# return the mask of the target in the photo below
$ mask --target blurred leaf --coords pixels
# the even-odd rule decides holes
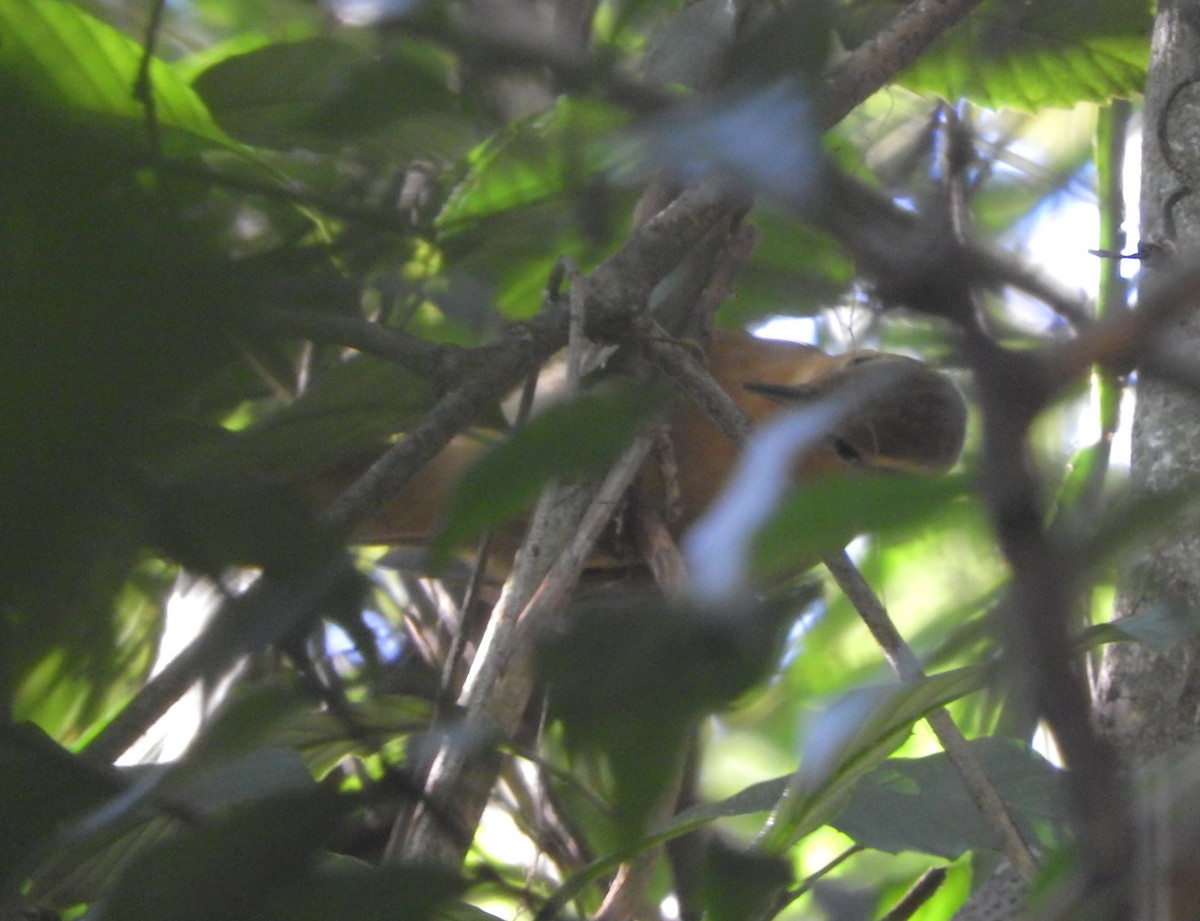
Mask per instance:
[[[0,45],[0,71],[16,79],[26,92],[31,92],[44,103],[87,112],[103,118],[126,122],[131,129],[145,123],[147,113],[132,93],[143,53],[139,44],[70,3],[59,0],[0,0],[0,31],[6,38]],[[212,120],[202,101],[168,65],[155,58],[149,67],[155,98],[155,116],[161,125],[223,146],[232,143]],[[168,134],[167,142],[183,140]]]
[[[863,846],[892,853],[911,849],[953,859],[972,849],[999,849],[999,838],[971,800],[959,776],[944,753],[918,759],[890,759],[857,782],[843,809],[831,823]],[[969,744],[990,781],[994,785],[1028,842],[1045,841],[1049,828],[1062,835],[1068,820],[1060,772],[1028,747],[1009,739],[991,737],[972,740]]]
[[[91,651],[106,650],[107,654],[88,657],[84,662],[60,649],[54,649],[32,668],[16,697],[12,710],[17,718],[32,721],[65,744],[75,744],[90,726],[125,703],[140,687],[151,667],[160,640],[164,600],[174,582],[175,568],[152,558],[140,561],[130,573],[118,558],[113,572],[114,582],[124,579],[113,597],[109,622],[88,624],[87,633],[72,638],[83,645],[90,641],[100,644]],[[109,629],[121,641],[109,648],[105,635]]]
[[[434,707],[429,701],[409,696],[383,695],[373,699],[352,704],[349,711],[353,716],[356,725],[350,726],[333,714],[322,711],[296,711],[278,723],[267,737],[272,744],[288,746],[299,752],[314,773],[322,775],[349,754],[367,754],[363,738],[393,741],[429,727]]]
[[[0,566],[6,636],[0,646],[0,698],[51,649],[75,666],[99,659],[112,648],[110,603],[137,558],[147,516],[137,488],[154,418],[173,410],[196,383],[235,357],[228,334],[239,325],[247,303],[230,264],[210,251],[174,209],[174,201],[137,177],[138,148],[115,134],[80,125],[26,93],[0,72],[0,225],[6,227],[0,259],[0,390],[0,426],[8,435],[0,460],[0,516],[6,523]],[[44,8],[37,3],[20,8],[29,16]]]
[[[862,475],[826,478],[816,487],[797,490],[788,497],[763,527],[756,540],[754,568],[757,572],[774,573],[810,565],[826,553],[840,549],[859,533],[910,530],[936,520],[944,526],[947,516],[953,515],[959,507],[966,510],[969,481],[965,476],[923,477],[899,477],[892,475]]]
[[[686,742],[701,716],[727,704],[765,677],[777,660],[784,624],[780,612],[757,602],[713,608],[670,603],[652,594],[608,591],[580,604],[558,630],[541,638],[538,657],[550,689],[551,712],[563,721],[571,746],[604,754],[613,772],[618,820],[627,839],[644,833],[643,822],[678,765]]]
[[[902,687],[863,689],[853,694],[851,724],[847,725],[845,712],[830,717],[843,735],[839,768],[825,773],[828,763],[815,772],[803,764],[798,773],[756,783],[721,801],[697,805],[680,812],[658,830],[597,859],[568,879],[553,897],[547,908],[565,904],[587,885],[639,853],[722,818],[773,810],[758,843],[768,854],[779,854],[834,816],[844,803],[854,783],[877,765],[902,742],[914,723],[934,707],[943,705],[981,687],[987,676],[986,669],[975,667],[929,677],[919,684]],[[863,720],[864,702],[870,715]]]
[[[1193,604],[1186,602],[1174,603],[1160,602],[1133,615],[1109,622],[1088,627],[1076,639],[1077,646],[1083,650],[1095,648],[1106,643],[1133,641],[1141,643],[1157,651],[1163,651],[1177,644],[1195,638],[1200,632],[1200,617]]]
[[[284,888],[272,899],[267,917],[284,921],[325,921],[332,918],[345,918],[357,921],[424,921],[428,919],[459,918],[474,921],[487,921],[493,917],[466,904],[446,904],[465,888],[465,884],[456,874],[431,866],[410,865],[377,867],[345,861],[334,868],[319,869],[300,884]]]
[[[123,786],[119,775],[102,767],[86,763],[63,749],[40,729],[30,723],[6,725],[0,722],[0,822],[5,832],[0,838],[0,898],[12,897],[23,879],[12,875],[45,845],[58,828],[82,816],[122,790]]]
[[[212,814],[230,805],[276,796],[312,793],[317,787],[304,762],[295,750],[277,746],[256,748],[233,756],[218,759],[193,757],[190,753],[172,771],[169,780],[162,785],[163,793],[176,797],[204,814]]]
[[[205,478],[234,478],[255,475],[290,481],[309,478],[343,460],[378,448],[421,416],[434,403],[434,390],[428,382],[384,359],[363,354],[337,364],[301,396],[251,426],[232,434],[220,431],[199,444],[196,438],[170,459],[182,481],[203,474]]]
[[[1081,101],[1105,102],[1114,97],[1128,97],[1142,92],[1148,56],[1151,4],[1145,0],[1059,0],[1053,3],[1021,3],[1008,0],[990,0],[955,28],[901,75],[900,82],[914,90],[936,94],[951,100],[964,97],[989,108],[1009,107],[1034,111],[1047,107],[1070,107]],[[841,22],[840,30],[848,46],[856,45],[903,8],[903,3],[873,0],[854,4]]]
[[[706,905],[705,917],[711,921],[750,921],[768,916],[779,893],[792,882],[793,875],[791,862],[778,856],[768,855],[756,850],[731,846],[718,837],[712,837],[705,852],[702,879],[702,897]]]
[[[830,238],[772,208],[760,207],[754,213],[754,223],[762,229],[762,240],[738,277],[737,297],[723,305],[717,315],[720,325],[732,328],[742,328],[756,320],[779,314],[804,316],[818,314],[845,295],[853,279],[853,265],[846,252]]]
[[[199,75],[194,85],[222,126],[233,135],[256,145],[282,148],[311,146],[328,147],[417,115],[454,110],[458,99],[449,89],[446,61],[427,47],[403,40],[383,56],[370,57],[349,44],[321,36],[300,41],[271,44],[219,61]]]
[[[684,182],[714,172],[731,176],[778,205],[801,209],[809,203],[822,177],[825,163],[812,107],[803,86],[794,80],[784,79],[764,87],[727,93],[690,107],[683,107],[654,118],[638,130],[639,138],[648,150],[649,171],[666,170]]]
[[[329,790],[273,796],[237,806],[201,829],[188,829],[139,855],[130,863],[101,904],[99,918],[126,921],[159,921],[166,917],[182,921],[214,921],[236,917],[282,918],[290,915],[273,910],[276,898],[295,899],[310,878],[309,863],[346,808]]]
[[[143,853],[171,841],[187,825],[179,817],[187,813],[194,823],[214,817],[235,806],[274,796],[310,795],[317,786],[297,753],[279,748],[260,748],[228,758],[196,757],[190,752],[186,759],[171,766],[133,769],[147,775],[144,783],[132,783],[118,796],[111,796],[104,806],[65,830],[57,844],[37,868],[32,890],[41,901],[63,906],[94,901],[105,894],[114,880]]]
[[[430,546],[430,563],[435,569],[444,565],[456,549],[491,526],[508,520],[532,506],[542,489],[553,480],[581,477],[602,472],[604,468],[614,462],[661,401],[652,387],[615,386],[610,389],[586,393],[569,402],[548,407],[507,440],[488,451],[461,479],[446,511],[446,523]]]

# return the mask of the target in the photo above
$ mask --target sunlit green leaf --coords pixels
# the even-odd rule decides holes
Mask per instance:
[[[5,36],[0,45],[0,70],[17,79],[24,88],[44,100],[106,119],[127,122],[132,127],[145,123],[148,114],[133,93],[143,52],[139,44],[65,0],[0,0],[0,30]],[[166,64],[154,58],[149,71],[154,93],[155,117],[159,124],[222,145],[231,143],[212,120],[201,99]]]
[[[1010,107],[1034,111],[1047,107],[1069,107],[1081,101],[1103,102],[1115,97],[1127,97],[1142,92],[1147,62],[1151,4],[1142,0],[1062,0],[1051,3],[1023,3],[1010,0],[991,0],[951,31],[931,50],[901,75],[900,82],[918,91],[935,93],[949,99],[965,97],[990,108]],[[845,35],[852,44],[904,7],[899,2],[868,2],[855,4],[844,23]]]

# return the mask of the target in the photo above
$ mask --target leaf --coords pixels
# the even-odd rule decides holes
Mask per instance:
[[[544,486],[556,478],[570,479],[597,473],[616,460],[659,402],[657,392],[647,387],[620,386],[601,392],[586,393],[571,401],[547,408],[506,441],[493,448],[465,473],[449,503],[445,524],[430,546],[430,563],[435,569],[444,565],[456,549],[491,526],[510,519],[531,506]]]
[[[621,832],[630,840],[644,832],[643,823],[678,764],[684,747],[700,716],[725,706],[767,676],[779,657],[783,631],[793,610],[751,601],[712,607],[668,602],[653,593],[610,590],[579,604],[559,628],[541,638],[537,657],[549,688],[551,713],[563,722],[569,744],[578,749],[600,753],[608,760],[614,779],[614,803]]]
[[[960,777],[944,753],[917,759],[889,759],[856,783],[845,806],[831,823],[863,846],[894,853],[911,849],[953,860],[970,849],[1000,849],[998,837],[971,800]],[[1068,819],[1060,771],[1023,744],[1005,738],[985,737],[969,743],[983,770],[1004,801],[1027,841],[1043,840],[1049,827],[1063,833]]]
[[[307,864],[344,812],[345,806],[326,789],[308,793],[274,796],[237,807],[201,829],[189,829],[139,855],[129,864],[98,911],[99,918],[123,921],[159,921],[165,917],[182,921],[212,921],[233,917],[286,917],[269,909],[274,899],[305,881]]]
[[[437,867],[416,865],[376,867],[343,860],[333,867],[319,869],[297,885],[288,886],[276,894],[269,907],[268,918],[292,921],[327,921],[332,918],[351,918],[355,921],[423,921],[427,919],[451,917],[481,921],[488,921],[493,917],[466,904],[452,905],[445,904],[466,887],[463,880],[455,874]]]
[[[864,475],[826,478],[817,488],[804,488],[792,493],[763,527],[756,540],[754,570],[761,573],[774,573],[809,566],[826,553],[840,549],[860,533],[910,530],[935,520],[944,525],[947,515],[969,511],[967,496],[970,483],[966,476],[920,477],[899,477],[892,475]]]
[[[760,844],[771,853],[780,853],[827,822],[837,813],[854,783],[892,752],[911,731],[912,724],[930,711],[982,687],[989,671],[985,668],[976,666],[933,675],[914,685],[857,689],[844,696],[808,729],[803,747],[805,758],[800,770],[793,776],[768,821]]]
[[[137,126],[145,124],[146,112],[133,92],[143,52],[139,44],[70,3],[59,0],[0,0],[0,70],[17,79],[23,88],[46,102]],[[193,137],[228,147],[233,142],[220,130],[195,92],[166,63],[154,58],[149,71],[154,93],[155,116],[161,126],[178,129]],[[168,135],[164,140],[179,142],[181,138]]]
[[[1090,626],[1077,637],[1075,645],[1082,650],[1092,649],[1105,643],[1133,641],[1141,643],[1157,651],[1164,651],[1181,642],[1189,640],[1200,634],[1200,619],[1193,605],[1183,603],[1157,603],[1133,615],[1109,622]]]
[[[848,724],[840,715],[835,721],[843,726],[839,765],[816,778],[801,772],[757,783],[717,803],[701,804],[682,811],[658,830],[593,861],[566,881],[543,908],[546,917],[552,917],[552,910],[564,905],[590,883],[640,853],[702,827],[720,818],[775,810],[759,840],[759,846],[769,854],[779,854],[836,815],[853,783],[886,758],[902,741],[914,722],[935,707],[940,706],[982,687],[988,675],[986,668],[974,667],[931,676],[919,684],[902,687],[863,689],[856,694],[876,704],[868,707],[869,715],[863,720],[861,703],[853,704],[859,716]]]
[[[8,433],[0,461],[0,516],[7,524],[0,564],[5,606],[3,647],[9,650],[0,679],[3,699],[49,655],[62,656],[63,671],[96,661],[113,649],[110,604],[138,557],[142,526],[153,514],[137,505],[150,419],[177,408],[185,392],[234,359],[229,335],[240,323],[247,305],[228,262],[211,252],[175,209],[176,204],[136,174],[144,154],[125,132],[106,132],[26,89],[6,67],[0,70],[0,225],[6,227],[0,257],[0,363],[0,429]],[[60,6],[19,5],[22,16],[37,18],[40,11]],[[5,35],[1,50],[20,42]],[[5,1],[0,16],[14,11]]]
[[[949,32],[900,76],[899,82],[912,89],[954,99],[965,97],[990,108],[1009,107],[1033,111],[1048,107],[1070,107],[1081,101],[1103,102],[1140,93],[1144,84],[1148,55],[1151,6],[1146,0],[1057,0],[1051,3],[1029,3],[1012,0],[991,0]],[[858,3],[845,20],[843,34],[849,44],[856,44],[870,29],[904,7],[902,3]]]
[[[608,157],[602,145],[623,122],[623,116],[612,108],[595,103],[562,97],[549,112],[519,123],[476,147],[468,156],[466,175],[452,192],[437,219],[437,225],[444,235],[452,236],[473,228],[481,220],[554,198],[579,185],[605,165]]]
[[[701,896],[706,906],[704,917],[710,921],[743,921],[770,916],[779,892],[791,883],[793,878],[792,863],[789,859],[763,853],[757,849],[736,847],[715,836],[708,840],[704,854],[700,883]]]
[[[323,36],[296,42],[275,43],[226,58],[201,73],[193,84],[221,125],[232,135],[255,145],[283,148],[298,146],[327,147],[381,129],[417,115],[444,112],[457,108],[457,96],[449,90],[446,60],[413,41],[398,41],[387,54],[372,58],[351,45]]]
[[[433,404],[435,393],[429,383],[389,361],[364,354],[339,363],[297,399],[252,425],[231,435],[221,430],[202,442],[191,434],[191,443],[171,458],[171,466],[184,481],[201,474],[207,479],[255,475],[290,481],[311,477],[339,462],[378,448],[418,418]]]
[[[312,796],[317,785],[295,751],[263,747],[228,757],[215,758],[207,753],[193,753],[169,768],[137,769],[147,780],[138,784],[129,783],[120,795],[114,795],[100,808],[65,829],[54,848],[36,868],[33,891],[43,901],[64,906],[99,899],[109,888],[113,879],[143,855],[170,843],[180,830],[179,810],[210,820],[240,806],[276,796]]]
[[[120,777],[74,757],[32,723],[0,726],[0,788],[5,792],[0,798],[0,823],[6,832],[0,838],[0,896],[11,895],[22,880],[12,874],[47,843],[58,827],[81,816],[122,790]]]

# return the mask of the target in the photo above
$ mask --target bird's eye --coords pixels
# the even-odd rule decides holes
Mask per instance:
[[[835,437],[833,441],[833,446],[836,453],[842,460],[852,464],[863,464],[865,461],[861,452],[843,438]]]
[[[874,354],[860,354],[853,357],[848,364],[848,366],[853,366],[876,360],[881,356]]]

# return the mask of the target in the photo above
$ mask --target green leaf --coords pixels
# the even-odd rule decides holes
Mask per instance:
[[[680,812],[661,828],[592,862],[565,882],[542,910],[550,918],[551,910],[564,905],[590,883],[640,853],[722,818],[775,810],[758,844],[769,854],[781,854],[796,841],[820,827],[840,809],[854,783],[886,758],[903,740],[913,723],[931,710],[982,687],[988,675],[986,668],[975,667],[934,675],[916,685],[859,690],[852,708],[859,712],[849,723],[840,715],[834,720],[843,725],[843,737],[837,749],[838,766],[815,777],[804,769],[794,774],[759,782],[717,803],[701,804]]]
[[[597,473],[615,461],[658,404],[658,395],[652,388],[621,386],[599,392],[587,393],[570,402],[548,407],[510,438],[485,454],[463,477],[448,505],[446,523],[430,545],[431,566],[443,567],[455,550],[493,525],[509,520],[531,506],[544,486],[556,478],[570,479]]]
[[[477,147],[468,157],[468,173],[454,190],[437,218],[438,227],[448,236],[470,229],[480,220],[554,198],[583,183],[586,178],[596,173],[607,161],[604,144],[623,123],[624,117],[612,108],[595,103],[562,97],[550,112],[519,123]]]
[[[48,103],[137,127],[145,123],[146,111],[133,92],[143,52],[139,44],[64,0],[0,0],[0,71],[14,77],[24,89]],[[166,64],[156,58],[151,61],[149,73],[153,87],[156,117],[161,127],[178,129],[194,137],[225,146],[233,142],[220,130],[195,92]],[[182,140],[169,134],[164,140]]]
[[[959,776],[944,753],[918,759],[889,759],[856,784],[844,808],[831,823],[863,846],[893,853],[911,849],[952,859],[972,849],[1000,849],[998,837],[970,798]],[[985,773],[1003,799],[1027,841],[1045,840],[1044,832],[1052,828],[1062,833],[1068,820],[1060,772],[1027,746],[1010,739],[987,736],[969,743]]]
[[[772,906],[780,892],[793,881],[792,860],[778,856],[765,854],[756,849],[736,847],[715,836],[708,840],[704,854],[700,885],[701,896],[706,906],[704,917],[710,921],[747,921],[772,915]]]
[[[491,917],[466,905],[449,905],[445,904],[466,887],[456,874],[431,866],[410,865],[376,867],[346,860],[337,862],[317,870],[308,878],[279,892],[271,901],[268,918],[292,921],[327,921],[332,918],[352,918],[356,921],[423,921],[427,919],[451,917],[482,921]]]
[[[457,97],[449,90],[447,62],[424,45],[402,40],[384,56],[372,57],[343,42],[321,36],[298,42],[275,43],[227,58],[204,71],[193,84],[219,122],[231,135],[256,145],[283,148],[298,146],[326,147],[380,129],[416,115],[445,112],[457,108]]]
[[[48,842],[58,827],[79,817],[121,791],[122,785],[119,776],[73,756],[32,723],[0,726],[0,787],[4,792],[0,799],[0,821],[5,831],[0,841],[0,897],[11,895],[22,880],[11,874]]]
[[[229,335],[244,316],[246,294],[227,261],[214,254],[175,210],[176,202],[142,181],[135,166],[145,155],[127,132],[104,131],[26,88],[20,77],[0,67],[0,224],[5,230],[0,259],[0,369],[0,429],[8,433],[0,461],[0,516],[7,524],[0,560],[5,657],[0,670],[0,696],[5,696],[48,655],[60,656],[65,670],[96,659],[113,649],[110,604],[136,560],[150,510],[137,507],[150,419],[178,408],[184,393],[234,358]],[[47,6],[19,6],[21,17],[34,17]],[[20,45],[5,34],[0,50]],[[0,15],[13,14],[13,6],[3,4]]]
[[[988,675],[987,669],[976,666],[938,674],[910,686],[856,689],[843,697],[809,729],[803,749],[807,754],[799,772],[792,776],[769,819],[760,844],[771,853],[780,853],[836,816],[853,784],[883,760],[906,738],[913,724],[934,709],[982,687]]]
[[[305,881],[308,863],[346,808],[326,789],[312,792],[269,797],[234,808],[203,828],[188,830],[144,852],[130,863],[104,902],[104,916],[125,921],[161,921],[164,917],[182,921],[212,921],[233,917],[287,917],[271,911],[272,901]]]
[[[913,529],[935,519],[944,522],[946,516],[969,511],[971,506],[966,500],[969,481],[965,476],[927,477],[900,477],[885,475],[864,475],[825,479],[818,488],[800,489],[787,498],[764,526],[756,539],[755,570],[761,573],[775,573],[806,568],[827,552],[840,549],[859,533]]]
[[[643,822],[675,770],[691,732],[702,715],[723,707],[765,677],[778,659],[784,628],[794,607],[781,610],[765,603],[725,604],[718,608],[666,602],[654,593],[608,591],[578,605],[558,630],[543,637],[538,652],[543,675],[549,685],[551,713],[562,720],[571,746],[604,755],[612,769],[617,823],[628,840],[644,833]]]
[[[1148,0],[1057,0],[1041,4],[1013,0],[990,0],[949,33],[899,77],[899,82],[912,89],[954,99],[965,97],[990,108],[1010,107],[1034,112],[1047,107],[1070,107],[1081,101],[1103,102],[1140,93],[1145,81],[1152,13]],[[857,3],[844,22],[843,34],[849,44],[854,44],[905,6],[897,2]]]
[[[182,479],[204,472],[208,478],[262,475],[290,481],[314,475],[345,459],[379,448],[432,406],[435,395],[431,384],[389,361],[361,354],[334,367],[298,399],[247,428],[230,435],[220,430],[201,442],[192,435],[193,444],[173,456],[171,466]]]

